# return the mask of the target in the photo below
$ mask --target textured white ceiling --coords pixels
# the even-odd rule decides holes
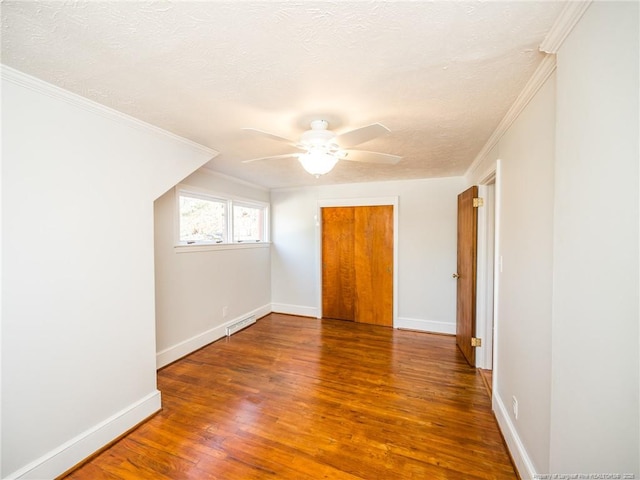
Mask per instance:
[[[109,2],[9,1],[2,2],[2,63],[212,148],[221,153],[208,166],[215,170],[269,187],[450,176],[463,174],[542,60],[538,47],[566,2],[509,2],[253,1]],[[242,164],[243,159],[291,152],[290,147],[240,130],[250,126],[296,140],[314,118],[326,119],[337,133],[379,121],[391,130],[391,134],[358,147],[403,156],[402,162],[392,166],[340,162],[333,172],[317,180],[305,172],[294,158]]]

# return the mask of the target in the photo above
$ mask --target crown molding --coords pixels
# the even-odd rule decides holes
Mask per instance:
[[[556,55],[547,54],[544,58],[536,70],[492,134],[467,170],[464,175],[468,177],[475,172],[480,166],[488,153],[497,145],[499,141],[506,132],[550,76],[556,70]]]
[[[197,143],[148,123],[86,98],[2,64],[0,64],[0,77],[4,80],[59,100],[84,110],[101,116],[125,125],[139,129],[153,134],[162,136],[171,140],[188,146],[213,158],[217,156],[219,152],[203,145]]]
[[[539,47],[540,51],[550,54],[556,54],[566,38],[581,18],[590,5],[592,0],[581,0],[577,1],[571,1],[567,2],[564,8]]]
[[[269,192],[270,190],[268,187],[242,179],[214,170],[207,166],[203,166],[191,174],[192,175],[195,173],[201,173],[211,175],[219,178],[225,180],[233,182],[259,190]]]
[[[549,32],[539,47],[540,51],[547,54],[525,87],[498,126],[465,173],[467,177],[475,173],[482,163],[486,156],[496,145],[504,134],[548,78],[556,70],[556,54],[562,44],[591,4],[592,0],[579,0],[577,1],[568,1]]]

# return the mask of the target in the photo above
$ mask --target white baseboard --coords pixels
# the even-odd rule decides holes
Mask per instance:
[[[73,467],[104,446],[160,410],[161,406],[161,393],[156,390],[150,394],[89,429],[15,472],[6,476],[4,480],[23,479],[39,480],[55,478]]]
[[[494,391],[492,399],[492,405],[498,424],[521,479],[531,479],[536,478],[536,470],[523,444],[520,439],[516,429],[500,396]]]
[[[319,318],[319,309],[315,307],[312,307],[296,305],[273,303],[271,306],[272,312],[294,315],[304,316],[316,318]]]
[[[450,334],[456,334],[456,327],[455,323],[452,324],[447,322],[418,319],[403,317],[398,317],[394,325],[394,328],[401,328],[435,333]]]
[[[257,319],[271,312],[271,305],[268,304],[236,317],[221,324],[174,345],[161,351],[156,353],[156,365],[158,369],[171,363],[193,352],[206,345],[226,336],[226,327],[250,315],[255,315]]]

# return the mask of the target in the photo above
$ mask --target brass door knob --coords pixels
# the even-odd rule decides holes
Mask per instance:
[[[452,277],[455,279],[460,278],[460,275],[457,273],[453,273]]]

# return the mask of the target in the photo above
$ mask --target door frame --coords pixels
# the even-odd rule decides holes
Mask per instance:
[[[327,207],[347,207],[370,206],[393,206],[393,302],[392,325],[394,329],[397,321],[398,305],[398,217],[399,196],[387,196],[385,197],[342,198],[330,199],[321,199],[317,201],[316,224],[316,283],[318,286],[318,295],[317,299],[318,311],[318,318],[322,318],[323,314],[322,309],[322,240],[321,209]]]
[[[479,262],[477,268],[477,287],[484,292],[484,299],[477,298],[482,302],[485,315],[489,315],[488,310],[488,296],[492,296],[492,322],[487,318],[484,327],[475,326],[484,329],[479,331],[491,342],[491,351],[488,348],[476,355],[476,367],[485,368],[486,363],[478,364],[479,361],[486,362],[486,358],[491,355],[492,357],[491,367],[493,371],[492,378],[492,389],[495,393],[499,377],[499,343],[498,339],[499,333],[499,298],[501,267],[500,243],[501,193],[501,160],[497,159],[494,168],[482,178],[478,185],[482,188],[493,183],[493,206],[488,208],[493,208],[493,228],[494,232],[493,261],[491,262],[486,254],[486,249],[491,248],[487,243],[487,238],[479,235],[478,242],[479,255],[483,249],[485,253],[483,263]],[[486,232],[488,219],[485,211],[478,224]],[[493,270],[493,289],[488,284],[490,277],[488,270]],[[479,305],[477,305],[478,311],[481,311]]]
[[[476,335],[482,339],[482,346],[477,348],[475,366],[479,368],[491,370],[493,361],[493,346],[494,288],[495,228],[495,171],[479,184],[478,196],[484,199],[484,206],[478,209],[477,258],[476,327]]]

